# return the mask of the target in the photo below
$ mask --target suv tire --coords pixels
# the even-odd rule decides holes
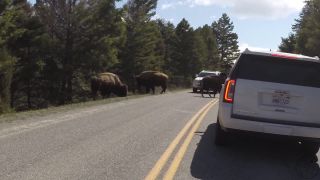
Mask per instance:
[[[193,93],[197,93],[197,88],[193,88]]]
[[[217,120],[215,132],[215,137],[214,141],[215,145],[220,146],[224,146],[228,144],[229,140],[229,134],[222,129],[219,121],[219,118],[217,118]]]

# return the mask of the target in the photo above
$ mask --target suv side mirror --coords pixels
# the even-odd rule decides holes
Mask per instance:
[[[199,74],[195,74],[196,79],[198,76],[199,78]]]

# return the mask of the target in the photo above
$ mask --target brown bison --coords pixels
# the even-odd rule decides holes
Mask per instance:
[[[118,96],[120,97],[124,97],[127,96],[127,92],[128,90],[127,85],[123,84],[117,75],[116,75],[112,73],[101,73],[91,79],[91,89],[93,96],[94,100],[96,98],[98,90],[103,97],[109,97],[111,93],[113,93]]]
[[[162,88],[161,94],[166,92],[167,86],[168,76],[165,74],[161,72],[155,71],[145,71],[135,77],[137,84],[137,88],[139,92],[142,85],[143,86],[146,88],[146,93],[150,93],[150,88],[152,91],[154,95],[155,93],[155,87],[157,86],[161,86]]]
[[[227,76],[223,73],[222,73],[218,76],[207,76],[202,79],[201,83],[201,87],[200,91],[202,95],[203,98],[204,96],[204,91],[208,91],[207,92],[211,98],[211,91],[213,94],[215,99],[215,95],[218,93],[220,93],[222,87],[222,83],[223,85],[225,81]]]

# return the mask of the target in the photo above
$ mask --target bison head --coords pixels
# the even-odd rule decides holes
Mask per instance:
[[[126,97],[128,92],[128,86],[123,84],[124,85],[120,85],[118,90],[116,94],[118,95],[116,96],[122,97]]]

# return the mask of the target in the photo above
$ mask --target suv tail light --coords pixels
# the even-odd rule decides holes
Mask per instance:
[[[224,94],[224,102],[231,103],[233,103],[234,95],[236,81],[234,80],[227,80],[226,83]]]

